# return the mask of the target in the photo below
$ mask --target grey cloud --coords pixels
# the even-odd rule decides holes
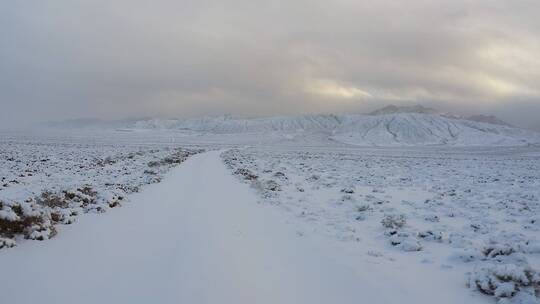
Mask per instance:
[[[407,1],[204,1],[104,1],[36,1],[9,1],[0,12],[0,83],[1,126],[17,122],[84,117],[119,118],[133,116],[183,116],[224,113],[244,115],[361,111],[389,103],[425,103],[456,111],[492,113],[531,126],[539,116],[540,76],[540,20],[537,16],[540,6],[537,1],[474,1],[470,0],[436,1],[419,0]],[[370,98],[354,92],[368,92]]]

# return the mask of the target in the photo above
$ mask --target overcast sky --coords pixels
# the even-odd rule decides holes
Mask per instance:
[[[425,0],[389,1],[331,0],[244,1],[100,0],[0,0],[0,125],[47,120],[94,117],[108,119],[142,116],[178,117],[208,114],[263,115],[309,113],[363,112],[389,104],[423,104],[454,112],[494,114],[521,126],[540,125],[540,1],[536,0]]]

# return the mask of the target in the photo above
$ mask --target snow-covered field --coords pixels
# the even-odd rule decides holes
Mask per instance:
[[[527,149],[462,149],[458,150],[400,149],[375,150],[371,149],[270,149],[266,147],[227,151],[223,155],[224,161],[236,175],[257,190],[262,201],[287,211],[308,224],[298,234],[317,233],[341,240],[357,252],[359,260],[369,260],[382,265],[393,265],[403,263],[415,263],[420,268],[432,268],[462,274],[462,285],[500,299],[514,298],[515,303],[537,303],[540,279],[540,201],[540,158],[535,149],[530,156]]]
[[[17,240],[19,247],[0,250],[0,267],[17,279],[0,283],[0,294],[7,294],[13,304],[18,292],[1,290],[31,277],[36,285],[46,270],[20,270],[25,259],[39,261],[49,252],[61,252],[73,245],[81,250],[69,250],[65,259],[85,263],[85,257],[70,258],[69,254],[80,255],[88,246],[99,268],[123,270],[136,277],[142,275],[128,269],[141,266],[154,282],[146,286],[143,279],[131,278],[110,294],[120,302],[134,299],[123,293],[132,288],[147,297],[155,292],[164,295],[153,298],[170,304],[181,298],[191,303],[211,303],[222,294],[237,304],[243,288],[252,288],[244,300],[254,302],[304,303],[302,299],[319,299],[320,303],[327,303],[328,297],[293,295],[315,287],[318,293],[341,295],[336,303],[352,303],[363,300],[373,303],[434,303],[540,303],[540,148],[536,146],[506,147],[359,147],[333,141],[315,132],[305,136],[282,132],[219,134],[167,129],[163,130],[121,130],[105,132],[72,132],[44,134],[2,134],[0,145],[0,219],[3,245],[10,248]],[[130,201],[133,196],[134,203],[100,216],[102,225],[93,236],[93,217],[77,217],[84,213],[99,213]],[[167,281],[163,286],[174,289],[174,283],[197,288],[197,297],[159,289],[160,277]],[[75,283],[65,297],[58,297],[55,285],[35,289],[61,302],[79,294]],[[10,222],[23,221],[34,216],[45,220],[15,233],[7,228]],[[46,239],[56,234],[53,226],[80,220],[84,225],[63,226],[52,240],[41,242],[22,239]],[[238,281],[224,285],[229,268],[220,265],[236,265]],[[257,289],[250,281],[277,284],[281,289]],[[218,273],[204,291],[204,276],[213,277],[213,268],[192,265],[215,265]],[[306,283],[295,290],[277,281],[290,282],[293,277]],[[106,294],[81,299],[81,303],[107,299]],[[282,269],[275,270],[276,262],[267,262],[274,257],[283,259]],[[123,279],[110,270],[106,280]],[[128,253],[138,246],[146,247],[140,254]],[[78,232],[89,242],[77,244]],[[174,275],[171,271],[183,271],[181,265],[186,266],[186,273]],[[92,271],[93,267],[77,266],[84,272]],[[90,278],[95,281],[103,278],[94,273]],[[202,149],[222,151],[201,154]],[[63,269],[57,274],[61,279],[67,274]],[[265,273],[273,279],[257,279]],[[115,229],[117,221],[118,233],[104,233]],[[246,260],[245,270],[237,265]],[[157,250],[176,252],[175,256]],[[320,273],[314,272],[312,267],[320,267]],[[28,294],[24,299],[39,299]],[[101,253],[99,245],[109,248]],[[144,226],[136,225],[144,217]],[[123,233],[131,234],[124,241]],[[187,286],[178,290],[189,292]]]
[[[69,143],[46,139],[35,138],[23,140],[8,139],[0,143],[0,247],[13,247],[20,238],[39,240],[49,239],[56,234],[55,224],[70,224],[76,221],[76,217],[83,213],[102,213],[111,208],[118,207],[126,201],[131,193],[138,192],[145,185],[160,182],[163,175],[172,167],[179,164],[192,155],[201,151],[195,148],[188,149],[167,147],[145,147],[134,145],[85,143],[84,139]]]

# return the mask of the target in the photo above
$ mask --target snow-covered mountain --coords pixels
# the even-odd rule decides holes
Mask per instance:
[[[400,113],[372,116],[348,116],[332,138],[347,143],[365,146],[373,145],[380,146],[409,145],[444,145],[467,146],[509,146],[534,144],[540,142],[540,134],[526,130],[503,125],[478,122],[462,119],[450,118],[438,115],[414,113]]]
[[[170,128],[196,131],[200,132],[225,133],[248,133],[271,132],[290,132],[313,131],[330,131],[339,126],[341,122],[339,117],[335,115],[306,115],[302,116],[253,118],[248,119],[242,118],[234,118],[230,116],[209,116],[179,120],[149,120],[136,122],[134,127],[138,128],[151,129]]]
[[[256,118],[246,119],[227,116],[207,117],[179,120],[147,120],[136,122],[132,127],[146,129],[176,129],[218,134],[255,133],[280,133],[290,136],[304,136],[311,133],[323,134],[327,138],[350,144],[365,146],[432,145],[481,146],[501,145],[505,146],[534,144],[540,143],[540,134],[498,123],[487,123],[458,118],[452,118],[437,114],[401,112],[388,114],[348,115],[311,115]]]
[[[421,105],[405,106],[388,105],[384,107],[368,113],[370,115],[383,115],[387,114],[410,113],[431,114],[438,115],[449,118],[460,119],[464,119],[479,122],[494,124],[512,126],[494,115],[485,115],[479,114],[475,115],[465,116],[444,112],[440,112],[436,109],[425,107]]]
[[[284,116],[257,118],[236,118],[228,115],[218,116],[208,116],[184,119],[143,119],[104,124],[103,128],[129,129],[158,130],[182,130],[200,134],[254,134],[262,139],[267,135],[292,139],[313,138],[338,141],[349,144],[364,146],[410,146],[441,145],[464,146],[519,146],[540,143],[540,133],[513,127],[493,116],[479,115],[466,117],[440,112],[434,109],[418,106],[400,107],[391,105],[367,114],[341,115],[316,115]],[[97,125],[92,120],[91,125]]]
[[[491,115],[473,115],[466,118],[468,120],[474,121],[487,123],[501,125],[511,126],[510,124],[502,120],[495,116]]]

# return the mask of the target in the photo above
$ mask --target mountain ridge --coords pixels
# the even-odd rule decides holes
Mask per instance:
[[[149,120],[136,122],[132,127],[139,129],[168,129],[187,130],[201,133],[224,134],[240,134],[251,133],[264,134],[275,133],[294,138],[316,133],[324,135],[328,139],[336,140],[344,143],[362,146],[418,146],[441,145],[466,146],[519,146],[540,143],[540,135],[532,131],[512,127],[508,125],[474,121],[463,118],[446,117],[438,114],[412,113],[396,113],[375,115],[357,114],[340,115],[328,114],[268,117],[244,119],[227,116],[213,117],[207,117],[179,120]]]
[[[167,130],[187,131],[203,134],[273,134],[290,138],[299,138],[308,134],[314,134],[327,140],[335,140],[352,145],[367,146],[423,146],[438,145],[461,146],[520,146],[540,143],[540,134],[533,131],[513,127],[493,116],[481,115],[466,117],[442,113],[430,108],[421,106],[399,107],[391,105],[367,114],[318,114],[291,116],[277,116],[253,118],[237,118],[229,115],[209,116],[181,119],[148,119],[124,121],[120,126],[115,124],[108,125],[120,129]]]

